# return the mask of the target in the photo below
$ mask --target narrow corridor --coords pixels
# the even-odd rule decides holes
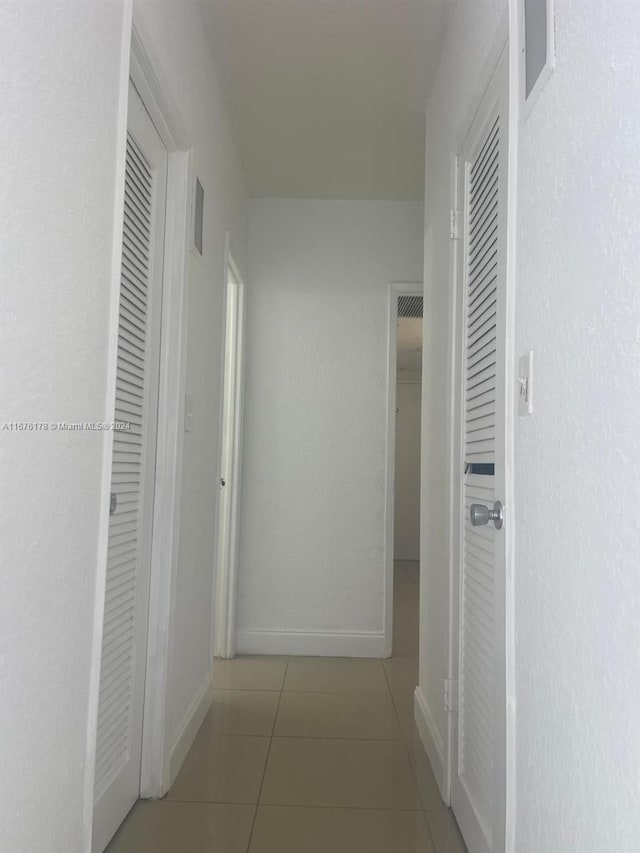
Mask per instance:
[[[160,802],[138,802],[108,848],[108,853],[463,853],[465,848],[449,811],[442,804],[434,778],[418,746],[413,717],[413,692],[417,679],[419,578],[417,563],[395,563],[394,601],[394,656],[387,661],[358,659],[240,657],[215,665],[215,701],[169,794]]]

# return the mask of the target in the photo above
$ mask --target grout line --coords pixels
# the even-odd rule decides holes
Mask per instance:
[[[286,734],[273,736],[273,740],[319,740],[342,741],[378,743],[394,743],[403,740],[401,729],[399,736],[379,737],[375,737],[328,735],[294,735]]]
[[[199,735],[203,740],[208,739],[220,738],[233,739],[279,740],[283,739],[296,740],[326,740],[380,742],[396,742],[405,738],[399,725],[398,726],[399,735],[389,736],[373,736],[351,735],[327,734],[313,735],[315,734],[282,734],[268,733],[260,734],[237,732],[200,732]],[[394,705],[394,714],[396,713]]]
[[[261,734],[244,734],[240,732],[235,733],[223,732],[212,732],[201,735],[203,739],[208,738],[220,738],[233,739],[237,738],[263,740],[269,739],[278,740],[286,739],[291,740],[328,740],[378,742],[396,742],[403,739],[401,728],[399,736],[374,737],[330,735],[326,734],[320,735],[314,735],[310,734],[302,735],[283,734],[279,735]]]
[[[166,800],[159,801],[140,801],[146,809],[146,803],[151,803],[152,807],[156,803],[174,803],[206,806],[217,805],[238,805],[250,807],[261,805],[266,808],[284,808],[341,810],[348,811],[363,811],[415,813],[424,814],[425,810],[421,808],[390,808],[382,806],[356,806],[291,803],[249,803],[245,801],[191,800],[182,799]]]
[[[215,692],[240,692],[263,693],[277,693],[281,692],[280,690],[271,688],[236,687],[231,687],[217,686],[213,688]]]
[[[314,693],[318,692],[323,693],[354,693],[362,695],[372,695],[385,693],[386,690],[361,689],[353,690],[321,690],[305,688],[289,688],[285,689],[263,688],[233,687],[221,687],[219,686],[214,688],[215,692],[226,692],[277,693],[281,692],[296,693]],[[392,658],[380,658],[372,662],[382,664]],[[415,655],[407,655],[397,655],[396,658],[408,658],[415,659]],[[363,660],[355,657],[353,661],[358,661]]]
[[[285,668],[282,679],[276,711],[274,715],[273,723],[264,768],[260,785],[258,792],[255,811],[247,846],[247,853],[249,853],[253,838],[257,816],[268,766],[271,750],[274,738],[274,734],[283,693],[287,675],[290,657],[287,657]]]
[[[386,679],[384,688],[375,690],[353,689],[349,690],[348,688],[342,689],[327,689],[323,690],[317,689],[302,689],[294,688],[285,689],[281,692],[292,694],[308,693],[313,694],[318,693],[332,695],[340,695],[342,694],[366,697],[386,695],[387,691]],[[384,661],[389,659],[379,659],[380,666],[384,666]]]

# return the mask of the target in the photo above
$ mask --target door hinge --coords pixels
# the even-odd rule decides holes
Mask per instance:
[[[453,679],[449,678],[444,678],[444,710],[449,712],[453,710]]]
[[[458,210],[450,210],[450,239],[454,240],[459,239],[460,234],[459,223],[459,214]]]

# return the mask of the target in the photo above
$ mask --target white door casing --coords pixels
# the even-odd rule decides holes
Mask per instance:
[[[229,238],[227,234],[226,258],[226,310],[223,379],[223,396],[220,464],[220,487],[217,560],[215,584],[213,652],[214,657],[233,658],[236,652],[236,627],[239,527],[244,387],[244,334],[245,322],[244,285],[230,253]]]
[[[387,309],[387,398],[385,456],[385,497],[384,548],[384,565],[385,585],[383,618],[384,622],[384,639],[383,656],[391,657],[393,642],[393,613],[395,494],[396,401],[397,385],[397,335],[398,301],[401,296],[409,296],[424,297],[424,286],[422,282],[394,282],[389,285]]]
[[[134,86],[130,82],[125,183],[125,198],[118,334],[115,421],[130,426],[114,433],[111,487],[114,502],[110,518],[97,732],[93,851],[102,851],[139,795],[154,496],[163,264],[168,154]]]
[[[458,484],[456,489],[458,576],[454,585],[454,676],[458,693],[452,709],[451,804],[469,849],[479,853],[504,850],[506,825],[506,611],[506,531],[491,524],[475,527],[469,522],[472,502],[492,508],[495,500],[505,501],[510,492],[507,471],[507,426],[510,420],[506,373],[508,252],[509,104],[508,49],[504,50],[469,130],[458,161],[458,209],[462,225],[458,261],[456,418]],[[505,524],[509,525],[509,506],[505,508]]]

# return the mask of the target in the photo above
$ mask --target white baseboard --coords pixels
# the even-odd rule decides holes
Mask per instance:
[[[381,658],[385,657],[385,638],[383,632],[356,632],[350,633],[279,631],[264,631],[239,629],[237,633],[237,652],[241,654],[347,657],[360,657]]]
[[[194,697],[183,717],[174,736],[171,741],[170,752],[170,786],[172,785],[192,745],[205,717],[211,706],[213,699],[213,674],[211,670],[203,684]]]
[[[414,717],[420,740],[428,757],[442,797],[445,803],[449,803],[449,793],[446,789],[445,778],[445,747],[444,742],[438,731],[434,719],[422,690],[417,686],[414,693]]]

